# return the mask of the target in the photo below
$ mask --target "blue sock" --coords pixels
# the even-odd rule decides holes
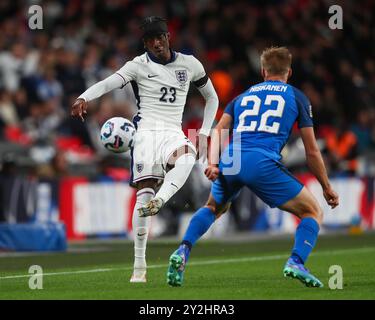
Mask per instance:
[[[215,220],[215,216],[211,209],[206,207],[202,207],[194,214],[191,220],[183,238],[182,244],[186,244],[190,249],[203,234],[208,230]]]
[[[295,236],[295,242],[291,257],[295,261],[298,263],[305,263],[316,243],[319,231],[319,225],[315,219],[309,217],[307,218],[303,218],[297,228]]]

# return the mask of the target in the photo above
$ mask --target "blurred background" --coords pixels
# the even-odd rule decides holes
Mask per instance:
[[[303,91],[312,102],[316,135],[334,186],[340,194],[342,204],[332,212],[326,205],[319,185],[306,169],[303,146],[297,130],[293,130],[290,141],[283,151],[285,165],[315,194],[326,213],[322,232],[346,231],[357,232],[374,229],[375,151],[375,33],[373,17],[375,1],[282,0],[264,1],[187,0],[157,1],[107,0],[100,1],[58,0],[35,1],[1,0],[0,8],[0,233],[17,235],[20,229],[41,233],[48,226],[59,239],[79,240],[95,237],[131,237],[131,216],[135,198],[134,190],[128,186],[130,174],[130,154],[114,155],[105,150],[100,143],[99,132],[101,125],[111,116],[122,116],[131,119],[137,110],[131,86],[116,90],[90,103],[88,116],[85,122],[70,118],[70,106],[85,89],[115,72],[126,62],[143,52],[139,22],[144,16],[157,15],[168,18],[172,50],[194,55],[202,62],[218,93],[220,104],[217,121],[230,100],[250,86],[261,81],[259,59],[262,49],[272,45],[287,46],[293,54],[293,74],[290,83]],[[234,202],[228,215],[224,215],[209,232],[207,237],[223,237],[240,232],[260,232],[285,233],[294,231],[298,220],[275,209],[268,208],[245,188]],[[211,186],[202,173],[202,166],[197,164],[185,186],[153,220],[152,237],[168,236],[179,237],[185,229],[191,214],[205,202]],[[183,129],[200,128],[205,102],[192,85],[186,105],[183,120]],[[330,30],[328,8],[335,3],[343,8],[343,29]],[[29,7],[36,4],[43,10],[43,29],[29,29]],[[0,248],[17,250],[43,248],[44,241],[33,247],[29,237],[22,248],[0,243]]]

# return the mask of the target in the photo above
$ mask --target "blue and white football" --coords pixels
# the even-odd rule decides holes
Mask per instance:
[[[117,153],[122,153],[128,151],[133,146],[133,142],[135,132],[135,128],[132,122],[131,122],[125,118],[119,117],[113,117],[105,122],[102,127],[100,133],[101,141],[106,149],[112,152]]]

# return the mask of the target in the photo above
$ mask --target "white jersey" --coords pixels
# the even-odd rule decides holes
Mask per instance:
[[[120,69],[115,73],[122,77],[125,85],[129,82],[132,83],[139,110],[134,120],[138,130],[173,130],[180,131],[181,127],[182,117],[190,83],[193,82],[198,88],[204,86],[207,82],[208,78],[202,65],[194,56],[172,51],[172,55],[171,62],[164,65],[153,60],[151,56],[147,53],[141,55],[128,62]]]

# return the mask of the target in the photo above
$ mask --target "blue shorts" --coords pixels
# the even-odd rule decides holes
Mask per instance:
[[[229,174],[223,175],[221,167],[219,176],[212,185],[211,192],[217,204],[224,204],[233,200],[239,193],[240,189],[244,186],[248,187],[261,199],[272,208],[277,207],[292,199],[299,194],[304,185],[294,177],[280,162],[276,161],[257,151],[242,151],[241,160],[241,166],[238,174],[230,175]]]

